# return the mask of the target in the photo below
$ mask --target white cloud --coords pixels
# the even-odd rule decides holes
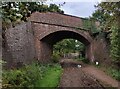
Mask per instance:
[[[93,2],[66,2],[66,4],[62,7],[61,8],[65,13],[66,14],[72,15],[80,17],[87,17],[91,16],[94,11],[95,11],[95,7],[93,6],[97,3]]]
[[[73,2],[66,2],[62,7],[61,5],[61,9],[65,12],[63,13],[67,14],[80,17],[88,17],[92,15],[92,14],[95,10],[94,4],[95,5],[99,2],[74,2],[76,1],[81,1],[79,0],[74,0],[75,1]],[[53,3],[58,5],[63,3],[65,1],[67,0],[62,1],[64,0],[59,0],[59,2],[54,2],[58,0],[51,0],[51,2],[47,2],[47,4]],[[74,1],[72,0],[70,0],[72,1]]]

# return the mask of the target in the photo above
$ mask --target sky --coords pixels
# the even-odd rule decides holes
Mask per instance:
[[[61,5],[61,9],[65,12],[63,13],[67,14],[79,17],[83,17],[83,18],[91,16],[93,12],[94,12],[96,8],[93,6],[96,5],[101,1],[95,0],[58,0],[60,1],[56,0],[51,0],[46,3],[50,4],[48,3],[54,3],[58,5],[64,3],[65,1],[65,3],[62,7]]]

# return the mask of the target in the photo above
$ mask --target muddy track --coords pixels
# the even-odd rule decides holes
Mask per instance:
[[[105,85],[95,78],[96,77],[89,74],[82,70],[87,67],[86,66],[86,65],[83,64],[79,62],[79,64],[77,61],[77,64],[71,60],[66,60],[68,61],[62,61],[61,64],[64,70],[62,75],[61,78],[60,83],[59,85],[60,89],[62,88],[63,89],[68,87],[71,88],[76,87],[78,89],[106,89],[105,87],[107,86]],[[82,67],[78,67],[77,65],[82,65]],[[115,89],[117,89],[116,87]]]
[[[70,67],[68,68],[64,68],[64,71],[62,76],[61,79],[59,87],[79,87],[84,88],[82,87],[87,88],[89,88],[87,87],[94,89],[94,88],[97,89],[95,88],[104,89],[102,85],[95,79],[89,75],[86,75],[80,68]]]

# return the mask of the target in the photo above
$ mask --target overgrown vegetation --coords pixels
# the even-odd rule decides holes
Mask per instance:
[[[78,41],[79,40],[71,39],[65,39],[59,42],[53,46],[53,51],[52,58],[50,59],[52,59],[54,63],[58,63],[61,58],[74,58],[72,59],[77,58],[78,60],[81,56],[81,61],[83,61],[87,63],[88,59],[87,62],[84,57],[85,55],[84,56],[85,48],[84,44]],[[78,53],[78,55],[77,56],[73,53]]]
[[[112,33],[111,34],[111,56],[114,63],[119,64],[120,64],[120,40],[119,42],[120,38],[120,28],[117,27],[119,26],[113,25],[111,29]]]
[[[83,57],[80,57],[81,61],[84,63],[89,63],[89,60]]]
[[[54,49],[52,49],[56,52],[58,52],[62,55],[68,53],[80,51],[84,50],[85,47],[84,44],[83,45],[80,41],[73,39],[65,39],[61,41],[54,45]]]
[[[91,63],[92,65],[102,70],[108,75],[119,81],[120,81],[120,70],[117,69],[111,66],[112,67],[108,67],[110,68],[104,66],[100,64],[96,65],[95,63]]]
[[[108,74],[117,80],[119,80],[120,82],[120,70],[118,70],[114,68],[108,68],[107,71]]]
[[[61,69],[60,65],[56,64],[48,64],[44,65],[42,64],[34,63],[30,65],[27,65],[19,69],[9,70],[3,70],[3,75],[2,80],[3,80],[2,84],[3,88],[9,88],[7,87],[11,88],[9,87],[15,88],[15,87],[17,88],[26,87],[26,89],[28,88],[37,87],[57,87],[59,83],[60,78],[62,71],[62,67]]]
[[[120,80],[120,71],[119,67],[120,63],[120,25],[119,27],[120,23],[120,2],[103,2],[99,3],[96,7],[97,8],[95,12],[93,14],[92,18],[97,20],[99,21],[101,25],[100,27],[102,31],[103,32],[104,32],[108,33],[107,37],[109,38],[110,46],[110,55],[111,59],[110,57],[111,60],[109,61],[112,61],[112,65],[111,65],[112,67],[108,69],[106,69],[106,72],[114,78],[118,80]]]
[[[38,81],[36,85],[38,86],[36,87],[47,87],[45,86],[50,87],[54,87],[52,88],[58,87],[59,81],[61,76],[62,70],[60,66],[59,65],[55,65],[51,67],[48,67],[47,71],[45,72],[43,78],[39,81]]]
[[[61,57],[59,52],[57,52],[53,51],[52,58],[51,58],[53,62],[54,63],[58,63]]]
[[[119,12],[120,8],[120,2],[103,2],[99,3],[96,7],[97,8],[95,12],[93,13],[92,18],[98,20],[101,24],[101,30],[105,32],[111,32],[110,35],[111,35],[109,39],[110,39],[111,44],[109,45],[111,45],[111,49],[110,49],[111,51],[111,55],[110,53],[111,59],[112,59],[114,63],[116,63],[120,64],[120,54],[119,56],[120,52],[120,40],[119,42],[120,38],[120,25],[119,27],[120,21],[120,10]]]
[[[61,57],[67,56],[71,53],[76,53],[79,52],[77,53],[84,52],[85,51],[85,47],[83,43],[79,42],[78,40],[72,39],[65,39],[59,42],[53,46],[53,59],[57,59]]]
[[[84,19],[86,18],[82,19],[83,23],[83,27],[89,31],[89,32],[94,33],[100,32],[100,31],[97,27],[95,23],[96,22],[98,21],[90,18],[88,19],[89,18]]]
[[[59,6],[55,4],[52,4],[48,5],[44,3],[48,0],[39,0],[39,2],[2,2],[2,9],[1,7],[2,11],[1,9],[2,16],[2,20],[3,28],[4,30],[8,28],[10,25],[14,26],[18,23],[22,21],[27,21],[27,19],[32,13],[37,11],[40,12],[54,12],[61,13],[61,14],[65,12],[60,9],[60,4]]]

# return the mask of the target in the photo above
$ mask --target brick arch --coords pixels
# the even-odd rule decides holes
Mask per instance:
[[[89,33],[85,31],[81,30],[77,30],[69,28],[66,28],[66,31],[65,29],[61,30],[60,29],[56,30],[52,30],[44,32],[44,34],[39,35],[39,40],[41,43],[42,44],[43,44],[41,48],[43,48],[43,51],[46,50],[44,48],[49,49],[50,54],[49,52],[47,56],[48,57],[49,55],[49,58],[52,53],[52,48],[54,44],[63,39],[70,38],[76,39],[83,43],[86,47],[86,50],[85,55],[86,53],[85,57],[91,61],[94,59],[93,56],[93,54],[91,50],[92,50],[90,46],[91,46],[91,43],[93,40]],[[46,52],[46,51],[42,53],[45,54]],[[46,57],[45,60],[47,59]],[[44,58],[43,56],[42,58]]]
[[[39,59],[41,63],[42,62],[50,61],[49,59],[51,58],[52,50],[54,44],[59,41],[66,38],[71,38],[76,39],[80,41],[84,44],[85,44],[86,48],[86,58],[90,60],[93,60],[94,58],[93,54],[91,50],[92,50],[91,48],[91,44],[93,40],[89,33],[89,32],[82,30],[68,27],[56,26],[55,25],[41,24],[38,23],[33,25],[35,25],[35,32],[36,46],[36,50],[38,61]]]
[[[89,30],[85,28],[83,24],[84,24],[84,22],[82,18],[66,15],[54,13],[42,13],[36,12],[34,13],[33,13],[29,19],[29,20],[31,23],[33,28],[32,28],[34,32],[35,43],[36,53],[37,59],[42,62],[51,61],[48,59],[50,59],[52,52],[52,48],[53,44],[54,44],[60,40],[67,38],[71,38],[76,39],[80,41],[84,44],[86,45],[86,58],[92,61],[94,60],[94,56],[92,52],[92,46],[91,44],[93,40],[91,36],[88,31]]]
[[[42,34],[38,37],[39,39],[39,40],[43,41],[43,40],[48,42],[48,43],[52,45],[59,41],[63,39],[70,38],[76,39],[83,43],[83,44],[87,46],[88,45],[92,42],[93,39],[92,38],[88,32],[81,30],[69,29],[69,27],[66,31],[66,29],[62,30],[58,29],[60,30],[53,30],[47,31]]]

